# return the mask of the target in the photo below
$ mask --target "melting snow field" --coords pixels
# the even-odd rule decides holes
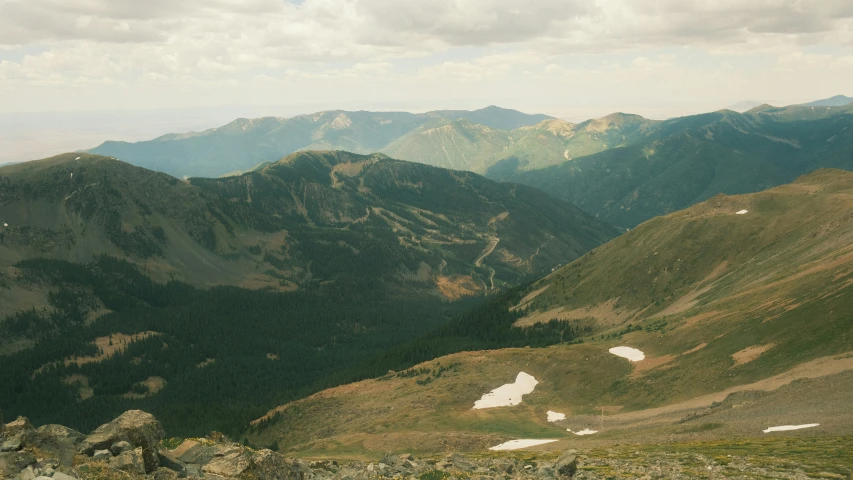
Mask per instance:
[[[815,423],[813,424],[793,425],[789,425],[770,427],[764,430],[763,429],[763,433],[767,433],[781,431],[787,431],[796,430],[815,427],[821,425],[816,423]]]
[[[566,416],[564,413],[555,412],[549,410],[547,413],[547,421],[550,422],[554,422],[558,421],[565,420]]]
[[[643,360],[645,357],[644,353],[640,350],[629,347],[624,346],[620,346],[609,349],[610,353],[620,357],[628,359],[629,361],[636,362]]]
[[[512,440],[490,448],[489,450],[495,451],[514,450],[545,444],[557,441],[557,439],[520,439],[518,440]]]
[[[597,433],[599,431],[588,429],[589,428],[575,432],[570,429],[567,429],[567,431],[579,436],[589,435]]]
[[[473,409],[482,409],[517,405],[521,403],[523,395],[532,393],[538,382],[534,377],[524,372],[520,372],[517,377],[514,383],[504,385],[495,389],[488,393],[483,395],[481,399],[475,402]]]
[[[742,215],[748,213],[748,210],[744,210],[746,209],[738,211],[735,213],[738,215]]]

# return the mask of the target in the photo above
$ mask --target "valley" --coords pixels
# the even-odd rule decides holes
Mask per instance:
[[[789,425],[819,424],[794,434],[807,436],[844,435],[853,427],[849,398],[853,370],[848,296],[851,283],[849,200],[853,191],[853,173],[823,169],[789,184],[755,194],[716,197],[685,210],[651,220],[493,305],[518,315],[518,329],[563,323],[577,333],[572,339],[550,347],[473,351],[447,356],[372,380],[334,388],[276,409],[255,421],[246,438],[264,446],[276,441],[279,449],[301,456],[373,455],[390,448],[432,453],[448,450],[481,451],[514,439],[557,439],[535,449],[544,451],[611,446],[624,443],[657,444],[663,442],[706,441],[763,437],[767,428]],[[479,409],[476,402],[486,393],[517,378],[529,378],[533,385],[507,406]],[[565,420],[550,421],[548,412],[565,414]]]

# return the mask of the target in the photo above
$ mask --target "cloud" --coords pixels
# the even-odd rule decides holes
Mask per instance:
[[[575,0],[290,0],[0,0],[0,89],[101,84],[106,85],[246,85],[285,85],[289,82],[319,82],[330,87],[343,82],[434,82],[472,84],[510,78],[531,81],[556,75],[612,75],[613,64],[648,77],[688,61],[678,55],[686,48],[722,57],[764,54],[778,56],[777,70],[807,68],[817,60],[790,59],[791,52],[802,52],[814,47],[832,47],[829,63],[848,54],[853,46],[853,3],[849,0]],[[608,66],[594,65],[578,59],[582,56],[607,58]]]

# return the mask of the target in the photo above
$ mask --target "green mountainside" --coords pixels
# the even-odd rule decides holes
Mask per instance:
[[[383,373],[398,364],[374,359],[408,339],[432,332],[440,353],[455,352],[467,344],[459,332],[439,329],[486,293],[540,276],[614,237],[617,231],[570,205],[522,185],[500,184],[474,174],[393,160],[385,156],[331,151],[297,153],[249,173],[227,178],[182,180],[92,154],[68,154],[0,169],[0,413],[10,418],[23,413],[39,423],[64,422],[86,430],[125,410],[140,407],[155,412],[182,434],[200,435],[214,429],[234,433],[273,406],[339,384]],[[489,338],[504,347],[525,343],[508,325],[501,325]]]
[[[638,141],[549,167],[518,173],[516,160],[507,159],[490,168],[486,175],[496,179],[516,181],[530,185],[570,202],[619,227],[630,228],[652,217],[684,208],[720,193],[731,194],[752,192],[789,182],[801,174],[827,167],[853,169],[853,107],[777,107],[759,106],[744,114],[725,111],[675,119],[654,124]]]
[[[289,290],[321,283],[384,282],[389,289],[405,284],[416,290],[452,299],[474,294],[547,271],[578,256],[614,236],[615,231],[572,206],[549,197],[529,187],[496,183],[471,173],[450,171],[391,159],[382,155],[363,156],[341,152],[302,152],[250,173],[229,178],[180,180],[103,157],[86,154],[68,154],[0,169],[0,218],[7,224],[0,260],[6,267],[26,258],[45,257],[84,263],[100,253],[129,258],[156,276],[207,285],[227,284]]]
[[[253,444],[274,444],[289,455],[327,456],[395,451],[439,452],[448,449],[479,451],[513,438],[556,439],[548,450],[621,444],[757,438],[769,426],[819,423],[808,435],[846,435],[853,426],[849,397],[853,389],[853,321],[850,316],[853,281],[853,224],[850,220],[853,195],[853,173],[837,170],[819,170],[794,182],[756,194],[715,197],[687,209],[648,221],[523,289],[501,296],[470,314],[476,323],[514,322],[518,331],[549,326],[550,339],[530,340],[529,346],[557,343],[550,347],[474,351],[450,355],[366,381],[331,389],[276,409],[256,421],[245,435]],[[474,403],[486,392],[513,381],[521,371],[533,376],[540,383],[515,406],[473,410]],[[641,350],[645,358],[634,363],[607,351],[619,345]],[[418,341],[398,347],[394,355],[417,362]],[[548,411],[566,414],[565,420],[548,421]],[[588,429],[595,431],[585,437],[573,433]]]
[[[89,151],[99,155],[115,157],[131,164],[181,177],[215,177],[235,172],[247,171],[264,162],[275,161],[298,150],[343,150],[360,153],[383,151],[384,147],[422,125],[439,120],[472,122],[494,129],[514,128],[534,124],[550,117],[542,115],[529,115],[521,112],[491,106],[483,109],[472,111],[438,111],[416,114],[402,112],[328,111],[288,118],[268,117],[252,119],[241,118],[221,127],[199,132],[164,135],[153,140],[133,143],[109,141]]]
[[[837,95],[832,97],[824,99],[813,101],[801,105],[806,106],[817,106],[821,107],[830,106],[844,106],[853,103],[853,97],[848,97],[844,95]]]

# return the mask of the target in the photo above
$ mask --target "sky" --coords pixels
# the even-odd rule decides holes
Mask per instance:
[[[575,120],[621,111],[661,118],[713,110],[752,100],[782,105],[842,94],[853,95],[853,0],[163,0],[0,0],[0,123],[14,121],[17,112],[154,111],[193,111],[193,119],[206,112],[243,112],[285,116],[333,108],[420,111],[444,108],[475,109],[491,104]],[[173,129],[193,123],[172,122]]]

